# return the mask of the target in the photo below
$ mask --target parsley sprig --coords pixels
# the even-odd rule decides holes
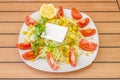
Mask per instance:
[[[34,52],[35,55],[39,54],[38,53],[38,49],[40,45],[39,38],[40,40],[40,34],[41,36],[42,32],[45,32],[46,28],[45,23],[46,23],[48,19],[47,18],[43,18],[43,16],[38,23],[38,25],[37,23],[34,27],[35,33],[34,32],[35,38],[35,40],[32,44],[32,48]]]

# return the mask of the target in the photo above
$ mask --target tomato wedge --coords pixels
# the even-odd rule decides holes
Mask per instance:
[[[62,6],[60,6],[58,11],[57,14],[57,18],[60,18],[64,16],[64,12]]]
[[[93,51],[97,48],[97,44],[92,42],[87,41],[89,40],[82,39],[79,43],[79,47],[84,50],[87,51]]]
[[[19,43],[15,45],[17,46],[16,47],[23,50],[26,50],[31,48],[31,44],[29,43]]]
[[[96,32],[96,30],[94,29],[89,28],[89,29],[80,30],[80,31],[82,34],[82,35],[86,37],[94,35]]]
[[[37,22],[32,18],[30,16],[26,16],[25,21],[25,22],[28,27],[31,25],[33,26],[36,25]]]
[[[74,48],[70,49],[69,57],[69,61],[71,65],[72,66],[74,66],[72,67],[76,66],[76,56],[75,58]]]
[[[82,17],[82,16],[78,10],[74,7],[73,6],[72,11],[71,13],[73,18],[77,20],[81,19]]]
[[[53,58],[50,52],[48,52],[47,55],[47,61],[49,65],[53,70],[57,70],[58,68],[58,66],[56,62]]]
[[[87,24],[88,26],[89,20],[90,22],[89,18],[85,18],[83,19],[78,21],[77,24],[79,27],[84,28]]]
[[[22,57],[26,60],[34,59],[37,55],[34,55],[33,50],[27,52],[23,54],[22,53]]]

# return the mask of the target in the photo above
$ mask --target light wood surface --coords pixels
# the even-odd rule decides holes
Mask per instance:
[[[110,22],[119,22],[120,20],[120,12],[85,12],[86,14],[90,16],[93,20],[93,21],[97,22],[95,21],[100,22],[105,22],[103,21]],[[14,22],[12,21],[17,22],[23,22],[25,17],[32,14],[34,12],[0,12],[0,22]]]
[[[95,22],[95,24],[97,28],[99,33],[120,33],[120,26],[119,28],[120,23],[109,23],[105,22],[107,23],[101,22]],[[0,23],[1,27],[0,25],[0,33],[19,33],[21,27],[23,23],[21,22],[19,23],[6,23],[8,24],[4,23]],[[8,29],[11,28],[13,29]],[[4,27],[3,28],[3,26],[4,26]]]
[[[1,63],[0,66],[0,75],[1,73],[0,77],[3,78],[5,77],[14,78],[12,77],[17,78],[85,78],[87,77],[92,78],[96,77],[97,78],[119,78],[120,74],[120,63],[94,63],[91,65],[83,69],[76,71],[68,73],[51,73],[39,71],[28,66],[24,63]],[[18,75],[20,76],[15,76]]]
[[[119,8],[119,12],[120,10],[120,0],[117,0],[117,1]]]
[[[24,78],[32,78],[31,80],[43,78],[80,78],[80,80],[116,80],[116,79],[120,80],[120,0],[0,0],[0,76],[1,80],[4,78],[5,80],[19,80],[17,78],[21,78],[22,80],[27,80],[29,79],[22,79]],[[68,73],[49,73],[41,71],[39,71],[28,66],[20,59],[19,53],[16,47],[16,44],[18,40],[18,37],[20,29],[24,21],[24,19],[27,15],[31,15],[34,12],[39,10],[41,4],[43,4],[44,3],[53,3],[57,8],[60,4],[61,5],[65,8],[71,9],[74,6],[91,17],[95,23],[99,33],[100,43],[98,54],[94,62],[89,66],[81,70],[76,71]],[[75,80],[73,79],[60,79],[63,80]],[[52,79],[47,79],[50,80],[54,80]],[[53,79],[56,80],[60,80],[58,79]],[[17,79],[12,79],[13,78],[15,78]],[[7,79],[10,78],[11,78],[11,79]]]
[[[55,2],[53,1],[58,2],[116,2],[116,0],[91,0],[87,1],[79,0],[59,0],[61,1],[55,0],[0,0],[0,2]]]
[[[102,34],[99,35],[100,41],[100,46],[104,46],[103,47],[107,46],[111,46],[115,47],[118,46],[119,48],[120,44],[120,40],[119,42],[120,38],[120,35],[102,35],[104,34],[100,35]],[[18,35],[14,34],[16,35],[0,35],[0,47],[5,47],[10,46],[11,47],[15,47],[18,39]]]
[[[120,54],[119,51],[120,53],[120,48],[99,48],[98,54],[94,62],[120,62]],[[0,54],[1,52],[0,57],[0,62],[23,62],[20,58],[18,51],[16,48],[0,48]],[[8,54],[3,54],[6,53]]]
[[[81,11],[119,11],[119,9],[117,5],[117,3],[86,3],[88,4],[84,3],[73,3],[75,4],[71,3],[52,3],[57,7],[61,6],[60,5],[64,7],[64,8],[71,9],[72,7],[70,6],[75,6],[77,8]],[[44,4],[42,3],[0,3],[1,8],[0,6],[0,11],[38,11],[40,8],[41,4]],[[9,5],[11,6],[6,6]],[[20,6],[22,7],[19,7]],[[94,7],[95,6],[97,7]]]

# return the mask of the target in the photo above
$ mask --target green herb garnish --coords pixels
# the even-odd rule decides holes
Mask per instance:
[[[36,24],[34,28],[35,32],[34,34],[35,36],[35,40],[33,44],[32,42],[32,48],[34,52],[35,55],[39,54],[38,53],[38,49],[40,45],[40,40],[39,42],[40,36],[42,33],[43,32],[45,32],[46,28],[45,23],[46,23],[48,19],[46,18],[44,18],[42,17],[37,25]]]

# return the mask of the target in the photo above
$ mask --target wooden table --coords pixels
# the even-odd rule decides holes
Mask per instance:
[[[120,0],[0,0],[0,78],[49,78],[80,78],[81,80],[88,79],[108,79],[120,79],[120,5]],[[71,9],[73,5],[74,6],[87,14],[93,19],[97,27],[99,34],[100,40],[100,44],[99,51],[97,57],[93,63],[93,64],[84,69],[73,72],[67,73],[49,73],[36,70],[28,66],[20,59],[18,51],[16,48],[16,44],[17,42],[20,29],[24,21],[25,16],[29,15],[38,10],[43,3],[53,3],[57,8],[60,4],[61,5],[65,8]],[[28,79],[26,80],[30,80],[32,79]]]

